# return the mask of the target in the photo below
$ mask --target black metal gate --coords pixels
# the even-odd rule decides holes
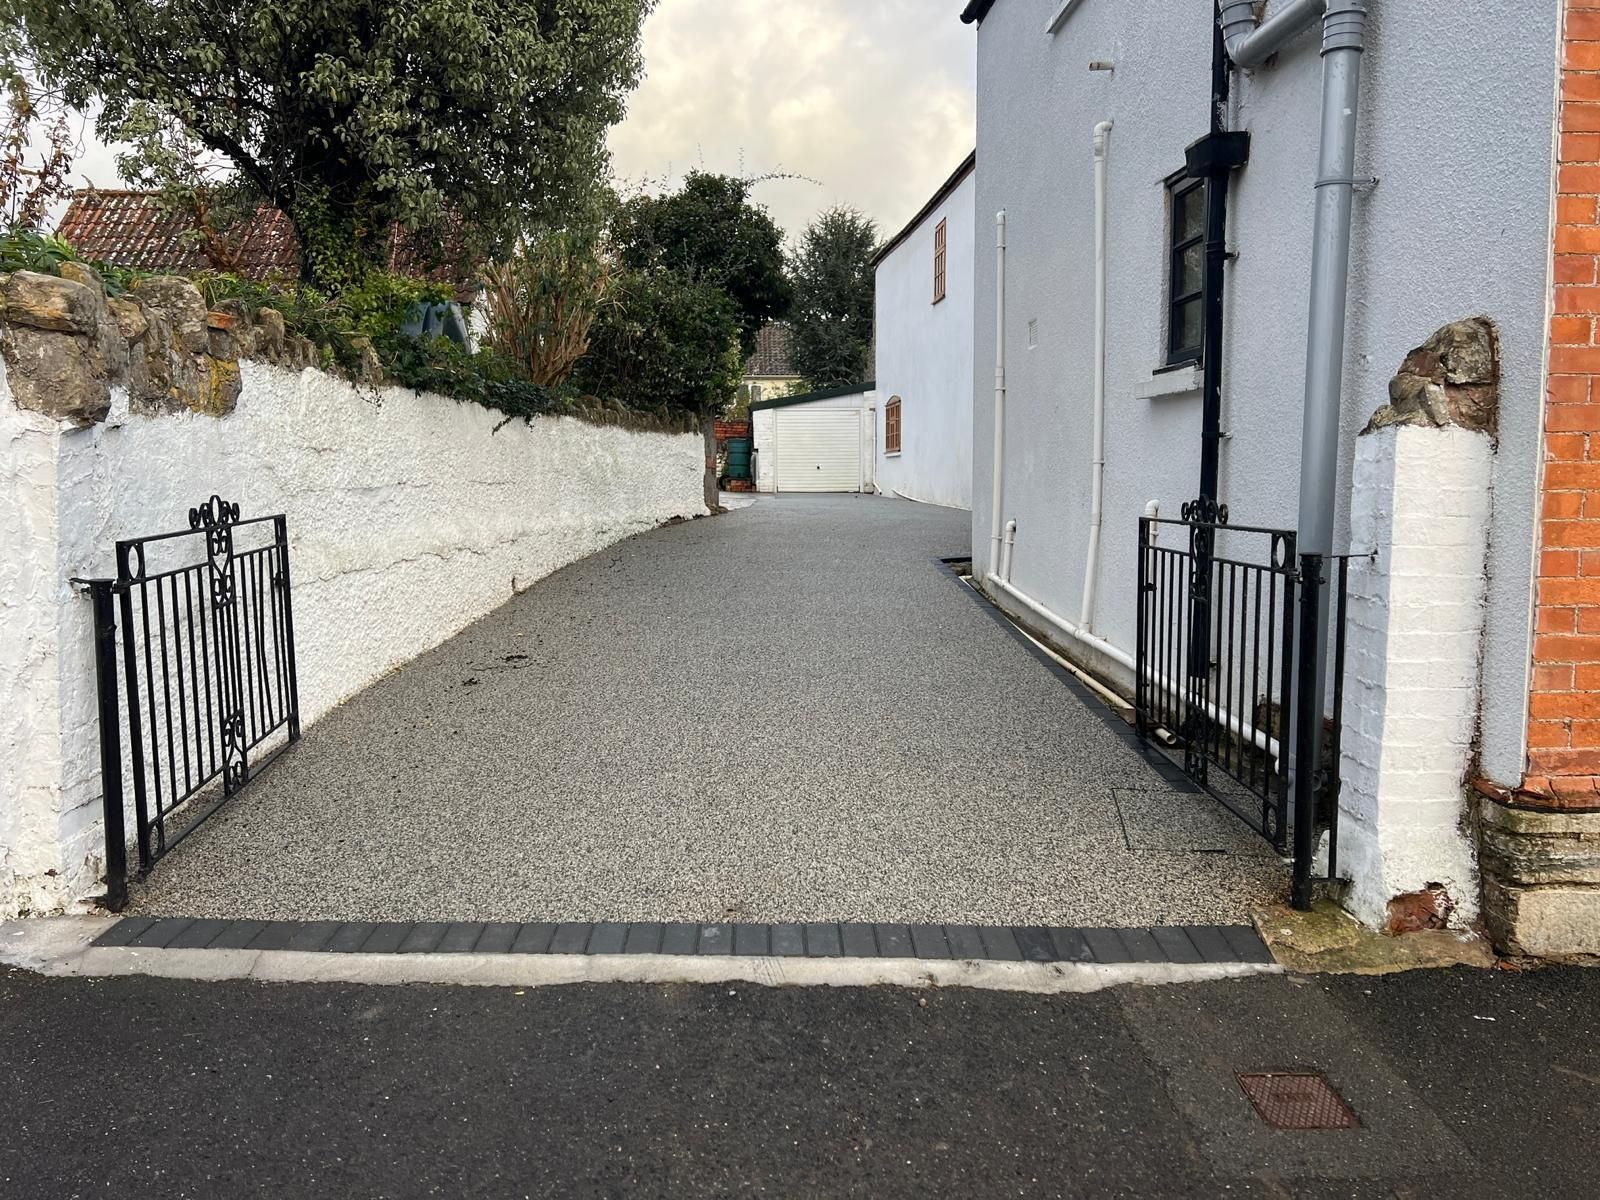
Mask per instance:
[[[215,496],[189,513],[189,529],[117,542],[115,579],[86,580],[93,601],[106,847],[107,906],[116,912],[126,904],[128,869],[124,779],[131,776],[139,873],[143,873],[300,736],[286,517],[281,514],[241,521],[238,506]]]
[[[1294,861],[1293,900],[1297,907],[1309,907],[1315,854],[1321,832],[1328,832],[1328,875],[1336,874],[1338,774],[1348,557],[1299,554],[1294,531],[1229,524],[1227,507],[1201,500],[1184,506],[1181,519],[1140,518],[1135,717],[1145,738],[1181,754],[1186,774]],[[1332,614],[1334,646],[1330,662],[1332,713],[1324,713],[1315,676],[1318,641],[1329,636],[1323,613]]]

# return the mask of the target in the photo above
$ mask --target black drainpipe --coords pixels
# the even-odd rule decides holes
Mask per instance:
[[[1183,516],[1201,524],[1189,531],[1192,557],[1189,596],[1189,641],[1186,675],[1191,701],[1203,699],[1210,691],[1213,532],[1208,525],[1226,521],[1226,509],[1218,503],[1221,393],[1227,203],[1231,172],[1248,161],[1249,132],[1231,132],[1224,129],[1231,71],[1221,31],[1219,2],[1215,7],[1213,24],[1211,117],[1209,133],[1186,149],[1186,175],[1206,181],[1206,236],[1203,281],[1204,327],[1201,470],[1198,501],[1183,508]],[[1209,738],[1200,738],[1193,727],[1184,729],[1186,767],[1193,776],[1203,779]],[[1188,724],[1203,720],[1198,705],[1191,703]]]
[[[1186,174],[1207,180],[1205,260],[1203,278],[1204,327],[1202,437],[1199,493],[1203,501],[1214,501],[1218,498],[1225,276],[1228,191],[1231,172],[1247,162],[1249,149],[1248,131],[1230,132],[1225,127],[1232,68],[1227,56],[1220,23],[1220,0],[1215,5],[1213,25],[1210,132],[1187,149]]]

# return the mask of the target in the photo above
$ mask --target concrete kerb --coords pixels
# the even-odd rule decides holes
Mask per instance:
[[[941,988],[954,987],[1040,994],[1086,993],[1120,985],[1157,985],[1207,981],[1283,972],[1276,963],[1048,963],[878,958],[681,957],[669,955],[340,954],[278,950],[162,949],[92,946],[91,942],[115,922],[98,917],[66,917],[0,923],[0,963],[53,976],[104,977],[135,975],[202,981],[249,980],[284,983],[427,984],[529,988],[584,983],[679,984],[744,983],[767,987],[800,986]]]

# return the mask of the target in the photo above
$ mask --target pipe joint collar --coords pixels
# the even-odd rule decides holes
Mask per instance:
[[[1364,51],[1366,26],[1369,12],[1367,0],[1329,0],[1323,24],[1323,34],[1322,55],[1343,50]]]
[[[1253,32],[1257,25],[1254,0],[1221,0],[1220,9],[1220,21],[1224,40],[1231,42]]]

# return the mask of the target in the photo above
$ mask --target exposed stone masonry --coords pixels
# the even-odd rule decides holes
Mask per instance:
[[[281,313],[265,308],[253,316],[241,301],[225,301],[210,311],[192,281],[174,276],[144,278],[126,295],[110,296],[97,273],[81,263],[64,263],[59,276],[23,271],[0,277],[0,347],[17,405],[83,427],[106,419],[114,387],[127,386],[131,410],[146,414],[192,411],[217,416],[233,411],[241,390],[240,358],[256,358],[300,369],[318,362],[318,350],[309,340],[287,335]]]
[[[1497,331],[1488,317],[1476,317],[1446,325],[1408,355],[1390,385],[1390,402],[1375,412],[1364,432],[1400,425],[1440,428],[1451,425],[1492,435],[1496,432],[1499,403],[1499,352]]]

